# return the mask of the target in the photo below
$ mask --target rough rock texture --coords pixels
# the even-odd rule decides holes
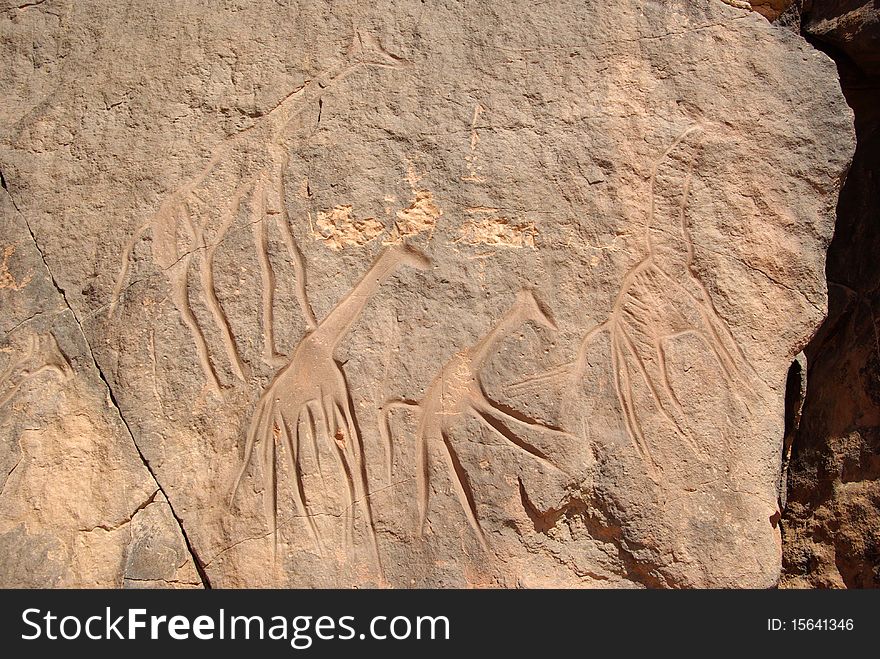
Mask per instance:
[[[805,0],[800,8],[802,32],[821,47],[831,52],[838,61],[844,59],[844,66],[852,66],[863,75],[875,80],[880,67],[880,9],[876,2],[861,0]],[[844,81],[847,86],[853,86],[855,72],[848,72],[849,79]]]
[[[824,263],[840,181],[853,152],[851,120],[831,61],[792,33],[716,0],[680,2],[488,3],[354,2],[69,3],[50,1],[2,13],[3,84],[0,156],[5,185],[21,214],[6,211],[9,222],[27,223],[71,309],[48,323],[79,323],[133,438],[181,523],[195,558],[212,586],[770,586],[778,581],[781,562],[778,496],[787,368],[826,315]],[[128,524],[132,539],[114,574],[127,582],[186,581],[166,568],[181,558],[159,496]],[[129,456],[132,467],[83,494],[115,503],[143,482],[125,516],[156,493],[123,426],[94,438],[94,443]],[[32,534],[8,536],[23,561],[53,550],[61,531],[23,512]],[[38,484],[55,493],[53,481],[16,470],[3,495],[15,509]],[[6,409],[3,423],[40,428],[40,414]],[[93,368],[67,385],[99,391]],[[35,298],[23,290],[6,292],[16,310]],[[17,436],[11,432],[2,449],[14,455]],[[60,343],[69,359],[87,349]],[[10,269],[12,289],[28,274]]]
[[[119,587],[125,585],[196,586],[202,584],[181,532],[156,481],[144,465],[128,431],[113,404],[76,317],[53,282],[25,220],[5,191],[0,197],[0,342],[2,354],[0,381],[0,558],[0,587]]]
[[[786,587],[880,587],[880,372],[880,331],[877,318],[880,307],[880,228],[877,211],[880,206],[880,78],[880,10],[874,2],[805,2],[800,15],[801,30],[820,48],[827,49],[838,62],[843,90],[854,111],[858,146],[838,204],[836,232],[828,253],[829,318],[805,351],[809,367],[801,422],[792,444],[787,505],[783,519]]]
[[[751,9],[759,13],[769,20],[773,21],[777,19],[793,4],[792,0],[752,0],[749,4]]]

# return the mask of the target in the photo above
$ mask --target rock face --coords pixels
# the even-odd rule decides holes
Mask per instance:
[[[858,146],[838,204],[836,232],[828,253],[829,318],[805,351],[809,367],[801,422],[792,444],[787,505],[783,520],[785,547],[785,585],[791,587],[880,587],[880,362],[877,311],[880,301],[880,266],[876,257],[880,239],[876,210],[880,204],[880,92],[880,11],[873,2],[805,2],[800,17],[801,30],[821,48],[828,48],[839,63],[842,87],[854,111]]]
[[[845,59],[850,63],[864,76],[875,80],[880,70],[880,9],[875,2],[863,0],[804,0],[799,8],[801,19],[801,28],[804,34],[825,48],[831,50],[838,61]],[[847,82],[851,83],[854,72],[846,74],[851,77]]]
[[[834,203],[853,150],[851,120],[830,59],[762,17],[718,2],[509,4],[339,3],[130,5],[48,2],[2,14],[3,86],[0,149],[4,186],[3,344],[7,346],[2,455],[8,476],[0,500],[7,584],[199,583],[189,548],[206,586],[772,586],[780,576],[778,488],[787,368],[826,316],[824,257],[834,227]],[[16,366],[37,354],[46,369]],[[79,562],[77,579],[58,566]]]
[[[793,4],[792,0],[753,0],[747,3],[751,9],[759,13],[769,20],[773,21],[777,19]]]
[[[191,556],[160,487],[144,465],[98,371],[77,317],[54,284],[23,216],[4,193],[0,217],[2,260],[0,271],[0,331],[3,337],[3,369],[0,375],[0,427],[4,444],[0,453],[0,549],[0,584],[4,587],[59,587],[142,586],[191,587],[202,585]]]

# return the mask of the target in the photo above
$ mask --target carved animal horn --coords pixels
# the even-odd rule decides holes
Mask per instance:
[[[369,33],[361,30],[356,30],[347,54],[350,59],[356,62],[367,64],[389,67],[393,67],[408,64],[406,60],[387,51],[376,37]]]
[[[402,261],[409,266],[419,270],[424,270],[428,268],[430,264],[430,258],[426,256],[423,252],[407,244],[400,244],[389,248],[396,251],[401,255]]]
[[[557,331],[558,327],[550,312],[538,299],[535,295],[533,290],[529,288],[523,288],[517,294],[517,304],[526,311],[527,318],[552,330]]]

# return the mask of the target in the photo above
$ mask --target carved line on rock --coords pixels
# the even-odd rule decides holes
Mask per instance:
[[[444,365],[420,401],[398,398],[389,400],[378,409],[378,424],[387,460],[387,473],[390,482],[393,456],[393,439],[390,426],[390,415],[395,408],[410,409],[419,417],[416,439],[416,449],[419,517],[418,536],[423,538],[428,515],[430,482],[430,452],[432,448],[441,453],[461,507],[482,548],[489,551],[486,535],[480,523],[474,494],[467,471],[461,461],[450,437],[454,422],[466,413],[471,415],[507,444],[554,471],[561,472],[544,453],[513,432],[510,425],[571,438],[570,434],[557,428],[516,417],[488,399],[483,391],[479,373],[495,346],[527,320],[555,331],[556,325],[541,307],[531,291],[524,289],[518,293],[516,300],[499,321],[477,344],[453,355]]]
[[[61,350],[54,336],[50,333],[43,334],[32,334],[28,336],[27,346],[21,355],[16,359],[12,359],[0,375],[0,409],[10,402],[15,395],[25,383],[45,372],[54,373],[63,379],[70,377],[73,372],[67,359]]]
[[[696,155],[702,142],[696,139],[683,176],[674,218],[662,218],[675,221],[681,239],[673,247],[684,256],[683,267],[674,270],[658,250],[651,232],[657,227],[658,171],[670,158],[674,151],[700,135],[703,129],[694,125],[683,132],[653,164],[650,178],[651,200],[646,231],[647,255],[625,274],[608,319],[591,329],[583,338],[576,359],[510,385],[508,391],[518,393],[567,375],[574,389],[585,375],[589,347],[600,333],[608,332],[611,339],[611,361],[614,387],[627,432],[651,475],[656,477],[660,466],[650,448],[636,403],[633,382],[635,376],[641,378],[657,410],[698,457],[707,458],[707,451],[688,426],[686,415],[672,386],[667,365],[666,346],[671,340],[690,334],[699,338],[715,358],[732,393],[748,408],[742,392],[753,392],[747,376],[757,375],[724,321],[715,308],[708,290],[693,268],[694,246],[687,220],[687,204],[694,173]],[[680,329],[667,329],[671,324]]]
[[[148,229],[153,235],[152,256],[155,263],[167,275],[172,291],[172,300],[195,344],[203,374],[210,387],[218,393],[222,389],[204,334],[191,308],[187,279],[194,251],[208,249],[201,266],[201,283],[206,302],[219,331],[235,378],[244,381],[246,374],[228,320],[217,296],[213,278],[213,259],[216,248],[237,217],[242,197],[249,191],[255,245],[261,267],[263,311],[264,359],[270,365],[277,366],[285,360],[275,352],[273,321],[274,275],[268,255],[268,228],[265,222],[267,216],[275,216],[285,243],[292,258],[297,279],[297,295],[308,329],[314,329],[316,321],[305,295],[305,274],[301,253],[288,224],[282,174],[290,147],[288,129],[293,120],[330,88],[360,68],[395,68],[409,63],[387,52],[373,36],[357,31],[341,66],[323,72],[290,93],[253,125],[223,140],[212,152],[201,170],[164,199],[158,211],[139,227],[123,250],[122,261],[108,309],[108,318],[115,312],[127,280],[134,247]],[[241,181],[223,214],[218,239],[206,240],[204,224],[194,221],[190,206],[199,199],[198,190],[241,150],[247,150],[250,135],[261,131],[267,134],[259,137],[260,156],[268,158],[269,163],[251,176]],[[280,202],[280,208],[267,208],[266,192],[273,187]],[[177,234],[181,228],[189,234],[189,249],[178,249]]]

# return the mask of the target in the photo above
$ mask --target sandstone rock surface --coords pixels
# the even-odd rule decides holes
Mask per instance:
[[[0,215],[2,266],[0,273],[0,296],[3,368],[0,378],[0,432],[3,439],[0,463],[0,584],[4,587],[116,587],[129,586],[196,587],[202,584],[180,529],[157,482],[145,466],[100,374],[76,316],[54,284],[23,216],[4,193]]]
[[[8,476],[0,498],[5,582],[28,585],[201,583],[213,586],[591,586],[772,586],[781,572],[778,490],[787,368],[826,316],[824,264],[840,182],[853,152],[852,120],[831,61],[795,35],[720,2],[419,3],[229,2],[129,5],[48,0],[36,6],[4,8],[0,25],[5,103],[0,110],[0,164],[4,181],[2,303],[4,383],[0,456]],[[48,368],[16,367],[31,345]]]
[[[805,351],[809,368],[802,417],[791,448],[786,511],[783,518],[785,587],[879,587],[880,583],[880,348],[877,315],[880,281],[877,247],[880,242],[877,209],[880,204],[880,183],[876,174],[880,169],[880,11],[874,2],[805,2],[800,17],[802,30],[821,47],[828,48],[838,62],[843,90],[854,112],[858,146],[838,203],[835,237],[828,250],[829,317]]]

